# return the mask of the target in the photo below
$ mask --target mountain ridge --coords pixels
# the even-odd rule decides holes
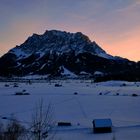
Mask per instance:
[[[101,77],[94,74],[98,72],[102,73],[102,77],[108,76],[121,75],[126,75],[127,72],[129,75],[133,75],[135,80],[139,75],[135,76],[134,74],[139,73],[140,68],[138,63],[119,57],[115,57],[108,54],[94,41],[92,41],[85,35],[80,32],[74,33],[56,30],[47,30],[43,35],[34,34],[27,39],[23,44],[12,49],[7,53],[0,58],[0,76],[20,76],[31,75],[37,74],[42,75],[46,74],[52,77],[60,76],[64,76],[63,71],[66,70],[71,72],[76,75],[81,75],[81,72],[86,72],[85,77]]]
[[[94,49],[98,47],[99,50],[103,53],[105,53],[105,51],[100,47],[95,43],[97,42],[91,42],[89,38],[85,35],[80,32],[75,33],[65,32],[66,31],[50,30],[52,31],[47,31],[43,34],[42,35],[34,34],[27,39],[24,43],[19,46],[15,47],[18,49],[19,48],[24,49],[24,51],[28,50],[32,48],[33,50],[31,51],[35,52],[38,51],[39,47],[42,45],[44,46],[40,48],[44,51],[48,48],[50,50],[52,46],[54,51],[57,51],[60,52],[64,50],[58,50],[63,47],[63,49],[67,48],[72,49],[75,51],[81,50],[80,45],[81,43],[83,48],[84,47],[85,47],[84,49],[86,50],[87,45],[92,45],[92,46]],[[32,45],[32,44],[35,46],[30,47],[28,47]],[[13,51],[13,50],[14,49],[10,50]],[[85,43],[87,44],[84,44]]]

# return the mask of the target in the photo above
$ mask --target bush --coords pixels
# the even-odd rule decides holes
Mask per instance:
[[[17,119],[13,118],[11,118],[10,120],[9,118],[9,123],[4,126],[4,124],[2,123],[0,123],[0,140],[17,140],[21,139],[20,140],[24,139],[25,135],[25,130],[24,126],[23,126],[19,123]]]

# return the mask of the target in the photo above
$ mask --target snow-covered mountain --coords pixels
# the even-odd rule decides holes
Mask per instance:
[[[93,42],[85,35],[80,32],[75,33],[71,33],[63,31],[52,30],[50,31],[46,31],[43,35],[34,34],[30,37],[22,44],[10,50],[10,51],[0,58],[0,75],[5,76],[20,76],[33,74],[38,74],[42,75],[46,74],[50,76],[60,76],[64,75],[65,71],[73,74],[71,75],[83,75],[92,77],[96,75],[97,71],[103,75],[107,75],[127,72],[131,70],[135,72],[136,68],[138,72],[139,70],[138,65],[134,62],[129,61],[129,60],[118,57],[114,57],[108,54],[94,41]],[[81,74],[83,72],[86,74]]]
[[[102,57],[114,59],[113,58],[111,55],[106,54],[106,52],[100,47],[95,43],[97,42],[91,42],[88,37],[81,33],[82,32],[72,33],[59,31],[55,30],[50,30],[52,31],[47,31],[42,35],[40,35],[34,34],[25,41],[22,45],[18,46],[8,52],[14,53],[17,57],[18,57],[22,58],[30,55],[34,53],[38,54],[41,56],[47,53],[54,53],[61,54],[68,53],[72,51],[74,51],[77,56],[80,53],[88,52]]]

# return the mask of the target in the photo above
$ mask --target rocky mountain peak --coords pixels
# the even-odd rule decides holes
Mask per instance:
[[[24,43],[10,50],[10,51],[0,58],[0,76],[21,76],[39,74],[39,75],[58,76],[67,75],[68,73],[74,75],[84,75],[93,77],[95,76],[99,76],[100,73],[103,76],[109,76],[106,78],[112,78],[112,74],[116,78],[120,77],[125,79],[130,77],[126,74],[132,75],[131,77],[137,79],[140,70],[140,65],[130,61],[122,58],[114,57],[108,54],[94,41],[92,42],[87,36],[80,32],[74,33],[67,32],[63,31],[53,30],[48,31],[48,29],[43,35],[34,34],[27,39]]]
[[[39,52],[45,52],[52,51],[58,53],[63,53],[71,51],[75,51],[76,54],[78,54],[82,52],[89,52],[97,55],[104,54],[107,56],[105,51],[98,46],[94,41],[92,43],[88,37],[80,32],[74,33],[67,32],[63,31],[53,30],[48,31],[48,29],[44,34],[40,35],[36,34],[34,34],[30,37],[22,44],[11,50],[13,52],[14,50],[14,52],[18,51],[23,52],[27,54]],[[18,54],[19,56],[19,53]]]

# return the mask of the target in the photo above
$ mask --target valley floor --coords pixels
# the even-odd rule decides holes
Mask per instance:
[[[8,120],[2,120],[3,117],[9,117],[13,114],[23,123],[28,126],[28,122],[30,122],[32,114],[35,109],[35,104],[42,98],[46,106],[50,103],[53,107],[54,117],[55,122],[64,121],[71,122],[73,126],[65,127],[60,127],[56,126],[53,130],[55,133],[55,139],[58,140],[112,140],[114,136],[116,140],[140,140],[140,83],[138,82],[113,81],[97,83],[93,83],[89,80],[65,80],[61,81],[58,80],[44,83],[31,83],[33,84],[25,83],[18,83],[15,88],[13,82],[8,83],[0,82],[0,112],[1,122]],[[93,128],[92,123],[93,119],[97,119],[100,118],[111,118],[113,125],[113,132],[104,134],[94,134],[92,131]],[[31,95],[13,95],[17,92],[22,92],[20,91],[25,91]],[[54,84],[63,85],[58,87]]]

